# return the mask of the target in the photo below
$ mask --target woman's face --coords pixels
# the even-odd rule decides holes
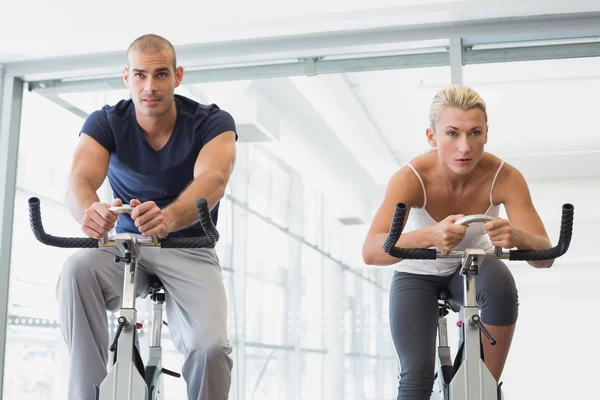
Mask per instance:
[[[436,148],[441,161],[457,174],[462,175],[470,174],[484,154],[484,146],[487,141],[487,125],[484,112],[478,108],[467,110],[451,107],[444,107],[441,111],[434,131],[427,129],[427,137],[430,144]]]

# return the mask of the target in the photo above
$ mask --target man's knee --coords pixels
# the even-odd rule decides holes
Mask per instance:
[[[227,344],[214,342],[208,345],[200,341],[195,341],[189,349],[188,357],[195,363],[203,364],[208,366],[213,365],[221,365],[226,367],[231,370],[232,366],[232,361],[229,355],[231,352],[231,347]]]
[[[232,348],[229,346],[229,342],[216,332],[209,332],[205,330],[201,333],[197,330],[186,342],[187,352],[195,352],[199,354],[205,354],[208,356],[219,355],[221,352],[230,353]]]
[[[93,268],[91,268],[91,264],[84,254],[90,251],[78,251],[67,258],[63,264],[59,279],[59,290],[67,289],[72,286],[72,284],[82,281],[86,281],[93,275]]]
[[[69,256],[64,262],[56,286],[56,294],[60,302],[61,296],[66,296],[71,297],[73,292],[77,290],[81,290],[86,293],[94,284],[99,282],[98,271],[99,265],[103,265],[105,257],[111,256],[99,249],[82,249]]]

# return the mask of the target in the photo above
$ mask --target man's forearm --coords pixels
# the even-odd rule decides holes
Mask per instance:
[[[76,178],[70,178],[68,183],[67,202],[68,207],[72,215],[78,223],[81,223],[86,210],[95,202],[100,201],[96,191],[90,182],[84,179]]]
[[[163,210],[167,225],[170,232],[181,230],[199,221],[199,217],[196,205],[197,198],[207,198],[209,210],[212,210],[219,201],[224,196],[226,182],[222,175],[211,173],[207,171],[198,176],[180,195],[177,199]]]

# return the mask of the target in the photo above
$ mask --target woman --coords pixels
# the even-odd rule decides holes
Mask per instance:
[[[469,87],[456,85],[444,88],[435,95],[430,107],[430,124],[425,137],[434,150],[418,157],[394,174],[388,185],[384,199],[373,220],[363,246],[364,263],[372,265],[396,265],[390,292],[390,316],[391,332],[401,365],[398,400],[424,400],[430,398],[434,380],[436,333],[438,313],[437,291],[446,287],[455,302],[462,303],[463,294],[462,277],[457,271],[460,263],[453,259],[425,260],[399,260],[384,253],[382,246],[390,228],[395,205],[399,202],[407,204],[407,215],[403,232],[396,246],[406,248],[435,248],[444,251],[478,247],[492,250],[494,246],[523,249],[543,249],[552,247],[545,228],[533,205],[526,182],[517,169],[484,150],[488,135],[486,105],[479,95]],[[481,309],[481,320],[498,343],[493,347],[487,340],[482,340],[485,363],[495,379],[499,381],[508,354],[518,315],[518,294],[513,277],[505,264],[498,259],[486,259],[481,266],[477,280],[477,301]],[[473,214],[485,214],[495,217],[494,221],[473,224],[469,227],[453,224],[458,218]],[[529,263],[536,267],[550,267],[554,260]],[[509,220],[498,218],[500,205],[504,205]]]

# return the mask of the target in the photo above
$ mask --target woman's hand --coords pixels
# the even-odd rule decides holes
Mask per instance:
[[[506,249],[510,249],[516,247],[519,239],[520,232],[515,228],[512,225],[508,220],[501,218],[496,218],[495,220],[484,223],[483,228],[490,238],[491,242],[494,246],[499,246]]]
[[[456,224],[453,222],[465,216],[462,214],[457,215],[450,215],[433,227],[434,239],[434,246],[441,250],[446,252],[450,251],[458,245],[465,237],[467,226]]]

